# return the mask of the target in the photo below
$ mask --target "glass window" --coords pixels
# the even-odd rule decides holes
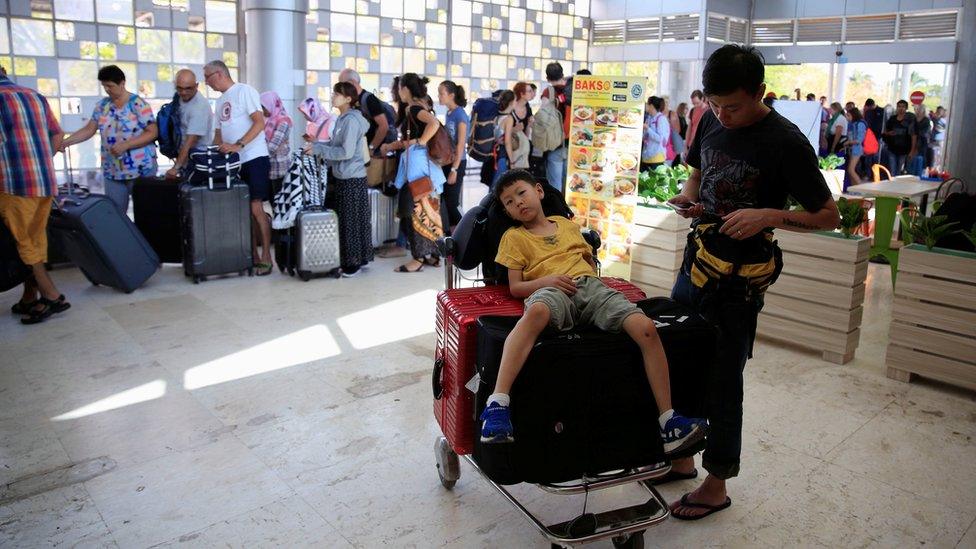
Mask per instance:
[[[138,55],[139,61],[156,62],[171,62],[171,37],[168,31],[138,28],[137,31]]]
[[[521,56],[525,54],[525,34],[513,32],[509,34],[508,50],[510,54]]]
[[[425,63],[424,50],[411,48],[408,48],[404,50],[403,73],[412,72],[420,74],[425,74]]]
[[[205,56],[205,52],[204,35],[200,33],[188,32],[174,31],[173,36],[173,61],[177,63],[202,64],[206,63]]]
[[[452,23],[456,25],[471,26],[471,2],[464,0],[456,0],[453,2],[452,19]]]
[[[336,41],[349,42],[356,42],[356,19],[354,15],[335,13],[331,13],[331,39]]]
[[[380,60],[380,71],[386,73],[399,74],[403,73],[402,50],[398,48],[385,47],[381,47]]]
[[[572,37],[574,29],[574,18],[569,15],[559,15],[559,36],[566,37]]]
[[[525,9],[513,8],[510,10],[509,21],[509,30],[516,32],[523,32],[525,28],[526,16]]]
[[[498,78],[502,79],[507,77],[507,57],[500,55],[492,55],[490,61],[490,74],[492,78]]]
[[[189,16],[188,19],[187,29],[191,31],[200,32],[204,32],[206,29],[205,19],[200,16]]]
[[[136,41],[136,36],[134,27],[119,27],[117,32],[118,36],[118,40],[119,44],[124,45],[135,45]]]
[[[225,64],[229,67],[239,67],[239,57],[238,52],[230,51],[225,51],[222,55],[222,59]]]
[[[446,49],[447,45],[447,37],[446,26],[444,25],[433,23],[428,23],[426,26],[426,44],[428,48]]]
[[[21,19],[11,19],[11,26],[12,35],[11,40],[14,53],[23,55],[50,56],[55,55],[53,28],[51,21]]]
[[[206,23],[208,32],[218,32],[232,34],[237,34],[237,15],[235,3],[212,0],[207,0],[206,5]]]
[[[471,28],[462,26],[452,26],[452,47],[454,51],[467,51],[470,49],[471,39]]]
[[[388,18],[401,19],[403,18],[403,0],[381,0],[380,7],[381,15]]]
[[[488,54],[472,54],[471,59],[471,76],[485,78],[490,77],[490,59]]]
[[[312,42],[307,42],[307,68],[311,70],[329,70],[330,64],[329,43],[314,41]]]
[[[98,96],[100,92],[100,87],[96,77],[98,67],[95,61],[86,61],[59,59],[60,89],[62,96]]]
[[[58,19],[65,19],[83,21],[94,21],[94,8],[92,0],[55,0],[54,3],[55,14]]]
[[[137,94],[145,98],[150,98],[155,97],[156,93],[155,81],[149,80],[139,80],[138,90]]]
[[[96,0],[97,8],[97,18],[100,23],[113,23],[127,25],[133,25],[133,7],[132,0]]]
[[[331,0],[329,3],[329,9],[336,12],[354,13],[356,8],[356,4],[355,0]]]
[[[7,24],[7,20],[4,18],[0,18],[0,54],[9,54],[10,52],[8,31]]]
[[[558,15],[553,13],[545,13],[543,16],[543,34],[550,35],[558,35],[559,23]]]
[[[55,31],[56,39],[62,41],[75,41],[75,32],[74,23],[61,21],[57,21],[55,24]]]
[[[173,80],[175,75],[174,71],[172,66],[164,64],[157,67],[157,80],[163,82],[169,82]]]
[[[207,34],[206,37],[207,47],[214,49],[222,49],[224,43],[223,36],[218,34]]]
[[[526,34],[525,55],[528,57],[541,57],[542,41],[542,36],[535,34]]]
[[[406,0],[404,4],[404,18],[418,21],[422,21],[426,19],[426,9],[423,2],[416,0]]]
[[[97,44],[92,41],[81,41],[79,44],[80,57],[83,59],[97,59]]]
[[[13,71],[16,76],[36,76],[37,72],[37,64],[35,58],[19,57],[15,57],[13,63]]]
[[[590,0],[576,0],[575,5],[575,13],[577,16],[586,17],[590,17]]]
[[[98,42],[98,55],[99,59],[106,60],[115,60],[117,56],[116,48],[116,44],[112,43],[104,42]]]
[[[380,19],[376,17],[369,17],[359,16],[357,19],[356,33],[358,42],[368,44],[379,44],[379,39]]]

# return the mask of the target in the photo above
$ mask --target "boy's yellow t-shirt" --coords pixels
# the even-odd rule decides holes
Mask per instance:
[[[510,269],[523,271],[523,280],[528,281],[554,275],[565,275],[575,278],[582,276],[595,276],[596,272],[586,259],[593,251],[583,238],[578,225],[564,217],[552,216],[547,218],[556,223],[556,233],[551,236],[540,236],[533,234],[523,226],[511,228],[505,232],[501,240],[496,258],[496,262]]]

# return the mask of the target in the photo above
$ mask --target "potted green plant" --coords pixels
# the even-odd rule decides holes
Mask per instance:
[[[833,194],[838,195],[842,194],[844,187],[844,169],[837,169],[844,164],[844,159],[834,154],[831,154],[825,157],[819,158],[819,167],[829,188]]]
[[[638,185],[639,207],[635,208],[632,238],[634,245],[632,257],[631,279],[650,295],[669,295],[682,262],[690,220],[682,217],[665,204],[681,191],[683,184],[690,175],[690,169],[681,165],[671,167],[663,165],[653,170],[642,172],[639,176]]]
[[[943,216],[925,217],[912,208],[901,213],[902,228],[906,244],[899,252],[897,282],[895,286],[888,346],[885,362],[887,377],[907,382],[916,374],[971,389],[976,389],[976,253],[942,248],[936,245],[941,238],[955,232],[961,232],[976,246],[976,228],[956,231],[956,224]]]
[[[841,216],[840,230],[803,233],[780,230],[776,232],[776,239],[783,252],[784,268],[779,280],[767,290],[764,308],[760,316],[759,335],[820,351],[824,360],[842,364],[852,360],[859,341],[870,242],[869,238],[853,234],[864,221],[866,216],[861,200],[849,200],[843,197],[836,202]],[[797,203],[792,209],[800,208]]]

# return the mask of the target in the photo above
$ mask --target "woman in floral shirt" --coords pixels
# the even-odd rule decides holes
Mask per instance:
[[[134,180],[140,177],[155,177],[157,172],[156,148],[155,143],[158,133],[156,122],[151,106],[143,99],[127,91],[125,85],[126,80],[123,71],[114,64],[99,69],[98,78],[108,97],[102,99],[96,106],[87,124],[64,140],[61,150],[90,139],[96,131],[100,132],[102,164],[105,193],[125,214],[128,210],[129,197]]]

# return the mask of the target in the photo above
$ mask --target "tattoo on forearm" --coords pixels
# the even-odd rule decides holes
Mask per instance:
[[[783,221],[784,226],[802,229],[807,230],[817,230],[821,227],[814,225],[805,223],[789,219],[790,218],[784,218]]]

